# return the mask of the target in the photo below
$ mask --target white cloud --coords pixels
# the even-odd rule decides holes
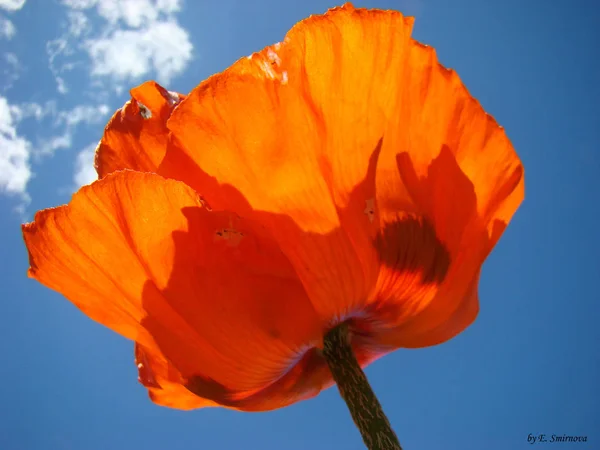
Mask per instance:
[[[77,37],[86,35],[90,26],[88,17],[81,11],[76,10],[72,10],[67,12],[68,22],[68,32],[73,36]]]
[[[0,8],[4,9],[8,11],[16,11],[22,8],[27,0],[0,0]]]
[[[49,155],[53,155],[57,150],[64,149],[71,147],[73,138],[73,134],[72,130],[67,130],[62,134],[61,134],[45,138],[41,141],[39,145],[36,149],[38,155],[42,156]]]
[[[87,9],[95,6],[98,2],[98,0],[62,0],[62,4],[68,7],[75,9]]]
[[[162,83],[168,84],[171,79],[186,68],[192,57],[193,46],[188,33],[178,22],[176,16],[181,10],[181,0],[62,0],[62,4],[66,6],[68,23],[65,34],[59,38],[47,43],[47,50],[50,61],[50,67],[56,79],[59,92],[64,93],[68,91],[66,79],[68,72],[78,67],[88,69],[95,86],[106,87],[119,92],[128,84],[133,83],[145,77],[154,76]]]
[[[0,17],[0,36],[8,40],[12,39],[16,33],[16,29],[14,25],[9,19],[2,17]]]
[[[16,107],[9,104],[6,98],[0,96],[0,192],[20,195],[22,199],[28,201],[28,197],[26,191],[28,183],[32,175],[30,165],[31,143],[26,139],[18,134],[17,128],[18,117],[15,116]]]
[[[28,118],[35,118],[38,122],[48,116],[52,116],[56,114],[56,105],[54,102],[50,101],[43,105],[34,102],[24,103],[18,105],[11,105],[10,110],[14,121],[19,122]]]
[[[105,104],[93,105],[78,105],[69,110],[56,112],[56,102],[50,101],[45,104],[31,103],[12,104],[4,97],[0,96],[0,194],[11,195],[19,198],[19,203],[15,208],[18,213],[24,216],[26,207],[31,200],[27,190],[29,182],[34,175],[32,165],[39,164],[46,156],[51,155],[57,150],[73,147],[75,133],[80,126],[86,124],[97,124],[105,122],[110,111],[109,107]],[[38,137],[33,143],[30,138],[19,133],[18,127],[21,122],[27,119],[33,119],[39,122],[50,117],[52,126],[59,129],[60,133],[47,137]],[[77,155],[76,164],[77,172],[74,179],[78,185],[87,184],[89,179],[94,176],[93,155],[91,161],[89,155],[92,150],[90,145]]]
[[[36,150],[36,154],[41,156],[54,154],[54,152],[60,149],[66,149],[72,146],[74,135],[78,126],[82,124],[99,124],[105,122],[110,110],[108,106],[104,104],[94,106],[90,105],[79,105],[72,109],[67,111],[62,111],[56,114],[55,126],[63,128],[62,132],[56,135],[42,139]]]
[[[65,80],[61,74],[65,69],[67,65],[62,65],[62,67],[58,67],[58,65],[55,61],[58,56],[67,56],[73,53],[69,49],[67,39],[62,38],[61,38],[46,42],[46,50],[49,60],[49,67],[54,77],[57,84],[57,89],[60,94],[66,94],[68,91]]]
[[[170,15],[180,11],[180,0],[63,0],[63,4],[75,10],[87,10],[95,7],[98,14],[111,24],[115,24],[120,21],[132,28],[139,28],[145,24],[157,22],[162,14]]]
[[[89,40],[86,46],[92,60],[92,75],[99,76],[108,76],[123,80],[140,78],[152,71],[156,73],[159,80],[166,83],[175,75],[183,70],[191,58],[192,52],[192,46],[187,32],[174,22],[159,22],[148,28],[137,30],[117,30],[109,37],[96,40]]]
[[[75,165],[74,181],[76,189],[84,185],[90,184],[98,178],[94,165],[95,153],[98,143],[92,143],[87,146],[77,154]]]
[[[79,105],[68,111],[63,111],[58,114],[57,123],[61,124],[65,124],[69,127],[73,127],[78,125],[81,123],[92,124],[99,123],[105,119],[105,118],[110,111],[109,105],[101,104],[96,106],[88,105]]]
[[[1,65],[3,70],[0,73],[0,83],[2,86],[2,91],[5,92],[10,89],[18,78],[23,69],[16,54],[10,52],[6,52],[2,57],[3,60]]]

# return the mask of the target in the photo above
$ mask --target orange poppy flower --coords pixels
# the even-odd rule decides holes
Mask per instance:
[[[450,339],[474,321],[478,310],[477,284],[481,267],[523,198],[523,168],[504,132],[463,86],[456,73],[439,65],[434,50],[411,39],[412,19],[393,11],[355,9],[349,4],[297,23],[282,42],[238,61],[228,69],[205,80],[185,98],[149,81],[131,91],[132,100],[113,116],[98,147],[95,161],[100,180],[80,189],[68,205],[37,212],[34,222],[22,226],[33,278],[64,295],[91,318],[136,342],[135,354],[141,380],[155,403],[181,409],[217,406],[249,411],[272,410],[313,396],[334,382],[321,350],[325,334],[341,322],[349,329],[352,348],[361,367],[398,348],[431,346]]]

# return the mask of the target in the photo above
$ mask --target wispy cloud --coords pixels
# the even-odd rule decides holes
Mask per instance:
[[[11,104],[7,98],[0,96],[0,193],[17,197],[20,201],[16,206],[16,210],[22,213],[31,200],[30,196],[27,190],[29,182],[34,176],[31,165],[32,157],[36,156],[37,148],[28,137],[19,132],[19,125],[26,119],[42,120],[46,117],[56,115],[54,102],[49,102],[44,105],[33,103]]]
[[[16,11],[20,9],[24,6],[26,0],[0,0],[0,8],[1,8],[8,11]]]
[[[78,105],[69,110],[57,111],[55,102],[50,101],[45,104],[31,103],[12,104],[4,97],[0,96],[0,193],[17,197],[20,201],[17,209],[24,213],[24,208],[30,201],[28,190],[28,184],[34,175],[31,163],[38,164],[46,158],[53,155],[57,150],[72,148],[75,134],[79,127],[83,125],[98,124],[105,122],[110,111],[108,105]],[[53,134],[31,138],[19,132],[19,126],[25,119],[32,119],[39,123],[45,120],[51,120],[51,129],[58,131]],[[78,156],[78,163],[83,160]],[[85,170],[81,166],[78,171]],[[93,162],[90,166],[93,172]],[[81,174],[77,179],[83,179]]]
[[[17,123],[25,119],[32,118],[39,121],[47,117],[56,116],[56,105],[54,101],[49,101],[42,105],[34,102],[28,102],[10,106],[10,109],[12,116]]]
[[[30,164],[31,144],[27,139],[18,134],[17,127],[20,118],[17,107],[10,105],[6,98],[0,96],[0,192],[19,196],[23,202],[28,203],[30,198],[27,194],[27,185],[32,176]]]
[[[92,60],[92,76],[107,76],[119,81],[126,81],[138,79],[153,71],[157,74],[157,78],[164,83],[168,83],[171,78],[183,70],[191,57],[192,46],[189,42],[187,32],[175,22],[168,21],[156,23],[151,27],[137,30],[117,30],[105,38],[91,39],[86,42],[86,48]]]
[[[13,23],[8,19],[4,17],[0,16],[0,37],[10,40],[16,33],[16,29]]]
[[[57,39],[51,40],[46,43],[46,50],[49,61],[49,67],[54,77],[57,84],[57,89],[60,94],[66,94],[68,91],[67,83],[65,79],[68,73],[78,66],[84,66],[86,62],[83,58],[81,52],[81,40],[90,33],[91,26],[87,17],[82,11],[76,10],[68,9],[66,15],[67,19],[67,23],[65,31],[63,35]],[[80,2],[84,7],[86,2]]]
[[[161,82],[167,84],[172,77],[182,72],[192,58],[193,47],[188,33],[176,20],[181,8],[181,0],[63,0],[62,4],[67,7],[67,22],[64,35],[47,43],[47,50],[50,62],[50,67],[55,76],[59,92],[64,93],[68,91],[67,77],[69,72],[79,67],[89,69],[90,82],[121,92],[124,86],[152,74]]]
[[[75,171],[73,180],[75,185],[74,188],[77,189],[84,185],[90,184],[98,178],[94,165],[95,153],[98,143],[91,143],[78,153],[75,162]]]
[[[37,150],[39,156],[51,155],[56,151],[60,149],[66,149],[72,146],[74,134],[79,126],[84,124],[86,125],[103,123],[107,119],[110,109],[105,103],[98,105],[79,105],[70,110],[58,112],[53,127],[61,129],[60,133],[45,138],[41,140]]]
[[[32,176],[30,160],[32,145],[30,141],[18,132],[18,124],[30,111],[23,110],[17,106],[10,104],[6,97],[0,96],[0,193],[16,196],[21,200],[17,208],[21,212],[30,201],[27,191],[27,186]],[[7,52],[2,55],[2,71],[0,75],[2,79],[2,90],[5,91],[10,88],[17,78],[21,69],[17,56],[13,53]],[[0,38],[10,39],[15,35],[16,29],[13,23],[7,18],[0,16]],[[26,0],[0,0],[0,9],[10,12],[15,12],[24,6]]]
[[[0,73],[0,77],[2,88],[2,92],[5,92],[11,88],[16,80],[18,79],[23,69],[16,54],[11,52],[7,52],[0,58],[2,61],[2,69]]]

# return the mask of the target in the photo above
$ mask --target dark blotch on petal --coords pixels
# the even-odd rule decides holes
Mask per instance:
[[[400,217],[395,221],[386,224],[378,234],[373,242],[381,263],[394,270],[401,272],[422,273],[422,283],[443,283],[449,268],[451,259],[448,251],[437,237],[433,225],[424,218],[408,215]]]

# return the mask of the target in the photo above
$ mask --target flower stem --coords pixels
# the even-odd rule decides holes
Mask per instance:
[[[347,405],[353,420],[360,432],[366,447],[370,450],[402,450],[399,441],[382,409],[381,405],[371,387],[354,354],[349,339],[348,324],[342,323],[331,330],[326,334],[324,340],[323,355],[328,365],[342,397]]]

